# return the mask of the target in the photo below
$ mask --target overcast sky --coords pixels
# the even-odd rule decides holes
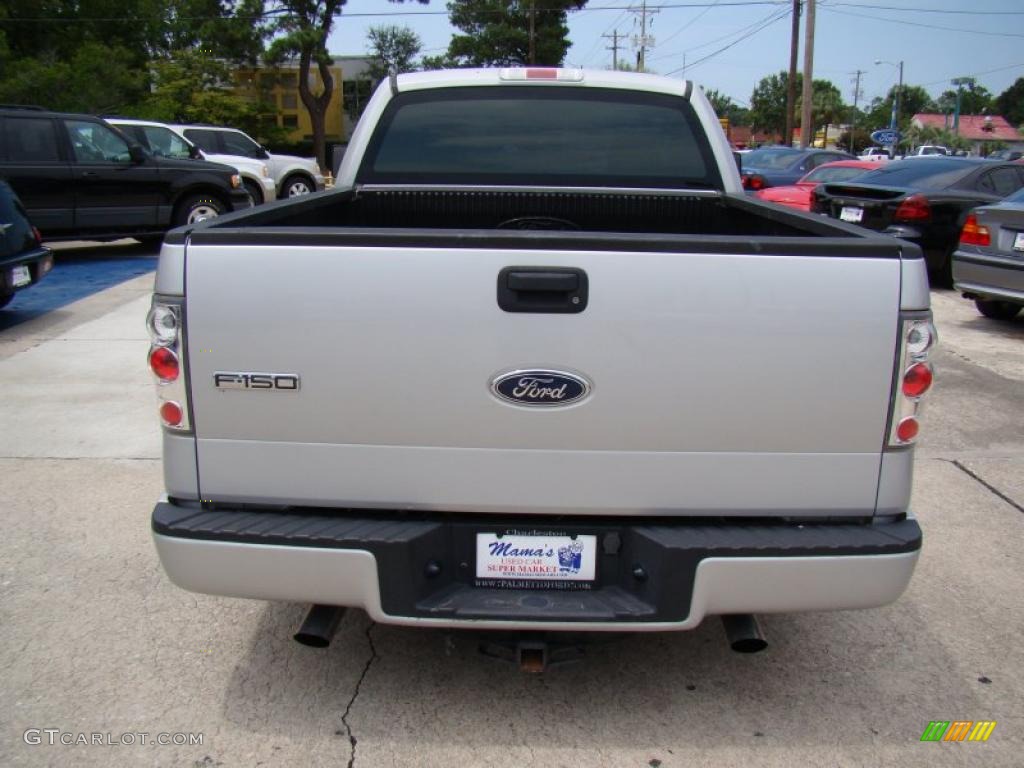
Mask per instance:
[[[951,77],[974,76],[996,96],[1024,74],[1024,0],[818,0],[816,27],[814,77],[829,79],[839,87],[848,103],[853,103],[853,72],[861,70],[862,103],[884,94],[897,81],[897,68],[875,60],[904,61],[904,81],[925,87],[934,97],[950,86]],[[745,106],[760,77],[788,68],[791,0],[648,0],[650,31],[656,45],[647,52],[648,69],[674,77],[686,76],[706,88],[716,88]],[[371,0],[349,0],[331,35],[330,51],[339,54],[366,53],[366,30],[371,26],[395,24],[412,28],[422,39],[425,54],[443,53],[452,34],[443,0],[433,0],[427,5]],[[626,36],[620,56],[635,61],[635,49],[629,46],[628,37],[639,34],[639,14],[628,11],[630,3],[619,0],[591,0],[586,9],[569,14],[571,47],[566,64],[601,69],[612,66],[611,40],[601,37],[614,31]],[[801,30],[800,70],[803,62],[803,34]]]

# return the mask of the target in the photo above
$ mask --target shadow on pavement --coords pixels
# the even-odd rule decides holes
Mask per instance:
[[[155,270],[159,251],[157,246],[130,242],[84,244],[71,246],[64,244],[47,244],[54,247],[55,268],[38,283],[18,292],[10,304],[0,311],[0,332],[138,276]]]

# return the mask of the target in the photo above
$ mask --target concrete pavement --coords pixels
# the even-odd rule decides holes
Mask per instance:
[[[912,587],[896,605],[873,611],[765,617],[769,647],[763,655],[741,656],[728,651],[719,622],[709,621],[692,633],[635,636],[591,646],[584,661],[533,678],[478,654],[473,635],[373,626],[360,612],[349,612],[334,643],[326,652],[303,648],[290,640],[303,608],[192,595],[166,581],[149,540],[148,516],[161,487],[158,431],[143,326],[151,278],[141,278],[0,335],[0,470],[4,479],[4,535],[0,540],[0,765],[334,766],[800,766],[959,765],[1020,766],[1024,749],[1023,555],[1019,544],[1024,518],[1024,370],[1019,365],[1024,323],[994,324],[950,292],[936,294],[936,316],[944,346],[936,357],[938,385],[929,402],[915,480],[914,501],[927,541]],[[26,729],[48,729],[120,740],[124,734],[202,734],[202,745],[108,746],[27,744]],[[919,738],[930,720],[997,720],[988,744],[920,743]]]

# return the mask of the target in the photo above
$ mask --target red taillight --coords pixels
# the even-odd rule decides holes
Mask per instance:
[[[160,407],[160,414],[161,418],[166,425],[173,427],[181,424],[183,417],[183,411],[180,405],[173,401],[166,401]]]
[[[527,68],[525,72],[526,79],[533,80],[537,79],[550,80],[554,80],[558,79],[559,70],[556,68]]]
[[[926,221],[931,218],[930,204],[925,196],[918,194],[914,194],[904,199],[898,207],[894,216],[894,220],[898,222],[917,222]]]
[[[919,430],[919,424],[916,418],[912,417],[908,417],[900,421],[896,429],[896,435],[899,440],[905,443],[911,442],[917,437]]]
[[[171,382],[177,380],[179,373],[179,361],[177,356],[173,351],[166,347],[156,347],[152,349],[149,359],[150,366],[155,375],[163,382]]]
[[[933,375],[930,367],[924,363],[916,363],[906,370],[903,377],[902,388],[904,395],[910,398],[916,398],[920,397],[930,388],[933,379]]]
[[[765,180],[762,176],[755,174],[748,175],[743,175],[741,178],[742,184],[745,190],[758,191],[764,189],[766,186]]]
[[[32,226],[32,230],[35,237],[37,243],[42,242],[42,237],[40,232],[36,226]]]
[[[937,337],[929,316],[915,311],[905,316],[900,325],[901,345],[897,369],[901,374],[895,384],[897,388],[892,399],[888,445],[901,448],[913,444],[918,437],[920,413],[925,394],[930,390],[933,382],[933,371],[928,361],[929,353],[936,343]]]
[[[960,244],[980,246],[991,246],[991,237],[989,229],[985,226],[978,223],[977,217],[973,214],[969,214],[962,229],[960,236]]]

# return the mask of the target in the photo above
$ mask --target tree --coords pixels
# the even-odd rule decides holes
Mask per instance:
[[[242,98],[226,87],[231,75],[229,64],[199,49],[181,51],[172,58],[162,58],[153,61],[153,90],[136,108],[125,111],[130,116],[167,122],[208,123],[238,127],[265,142],[272,143],[283,138],[284,131],[261,120],[261,115],[275,110],[274,106],[263,104]]]
[[[1024,124],[1024,77],[1020,77],[994,100],[996,111],[1013,125],[1018,126]]]
[[[781,72],[762,78],[752,93],[750,100],[750,111],[749,116],[751,124],[757,131],[764,131],[782,136],[785,131],[786,98],[788,79],[788,71]],[[796,88],[799,93],[802,76],[798,73],[796,80]],[[792,137],[783,137],[783,143],[788,144]]]
[[[18,59],[5,69],[4,77],[0,82],[0,103],[35,104],[54,110],[100,114],[124,113],[145,96],[148,84],[145,68],[137,66],[135,54],[120,46],[109,47],[96,42],[84,42],[67,60],[48,54],[44,57]]]
[[[269,64],[279,64],[292,55],[299,58],[299,96],[310,116],[313,135],[313,149],[321,168],[326,168],[325,116],[334,93],[334,79],[330,69],[332,61],[326,47],[335,16],[339,15],[346,0],[280,0],[280,14],[271,26],[272,33],[278,35],[270,44],[266,58]],[[310,70],[315,63],[320,77],[319,91],[314,93],[310,83]]]
[[[977,84],[964,88],[960,95],[960,115],[978,115],[992,112],[995,105],[993,95],[984,87]],[[937,101],[943,104],[950,104],[954,109],[957,99],[957,91],[951,89],[942,93]]]
[[[369,67],[370,78],[376,82],[387,77],[392,67],[399,73],[415,70],[413,60],[423,47],[420,37],[410,28],[391,25],[371,27],[368,33],[368,41],[373,59]]]
[[[783,136],[785,129],[785,115],[788,74],[785,70],[761,80],[751,95],[749,115],[750,123],[758,130],[764,130]],[[813,134],[814,126],[838,122],[842,119],[846,109],[839,89],[828,80],[814,80],[812,91],[812,122],[815,124],[807,129]],[[802,88],[802,73],[797,73],[795,85],[798,95]],[[797,117],[801,114],[800,98],[798,97],[796,107]],[[784,138],[783,143],[790,143]]]
[[[937,106],[924,87],[904,84],[901,92],[899,129],[904,132],[910,124],[914,114],[936,111]],[[875,99],[872,103],[864,122],[868,132],[890,127],[893,101],[898,87],[893,86],[884,99]]]
[[[825,129],[823,141],[823,146],[827,146],[828,140],[828,125],[840,123],[847,110],[840,91],[830,80],[812,80],[812,131],[811,135],[813,140],[818,125],[823,125]]]
[[[705,93],[718,117],[726,117],[732,126],[746,126],[749,122],[749,110],[738,105],[729,97],[714,89],[709,89]]]
[[[561,64],[570,46],[568,38],[567,11],[583,7],[587,0],[528,0],[524,3],[517,0],[452,0],[447,5],[451,24],[466,34],[452,36],[444,62],[465,67],[480,66],[513,66],[533,64],[556,66]],[[431,66],[436,60],[428,62]]]

